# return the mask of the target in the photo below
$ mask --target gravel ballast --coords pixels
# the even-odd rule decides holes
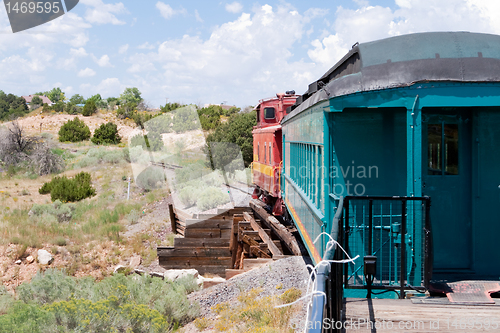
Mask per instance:
[[[228,280],[224,283],[188,295],[189,300],[200,303],[201,317],[213,318],[217,315],[210,309],[218,304],[226,302],[237,302],[237,297],[243,292],[249,291],[253,288],[262,288],[263,290],[258,297],[263,297],[276,295],[280,295],[290,288],[294,287],[302,290],[302,296],[306,295],[306,290],[309,278],[309,272],[306,266],[311,260],[307,257],[294,256],[276,261],[258,268],[236,276]],[[302,309],[296,313],[291,323],[291,327],[297,327],[299,331],[303,328],[307,311],[306,306],[307,301],[301,301]]]

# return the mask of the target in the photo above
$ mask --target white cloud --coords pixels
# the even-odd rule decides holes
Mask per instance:
[[[110,23],[114,25],[122,25],[126,23],[126,22],[120,20],[115,16],[118,14],[122,14],[129,13],[125,7],[121,2],[113,4],[106,4],[101,0],[81,0],[81,3],[93,8],[87,8],[85,18],[88,22],[98,24],[106,24]]]
[[[123,54],[127,52],[129,48],[129,44],[124,44],[126,45],[122,45],[119,49],[118,52],[120,53],[118,54]]]
[[[228,4],[225,5],[225,7],[226,11],[237,14],[238,13],[242,12],[243,8],[243,5],[240,3],[236,1],[235,2]]]
[[[255,103],[260,98],[282,91],[306,87],[319,73],[313,73],[314,63],[301,60],[291,60],[292,55],[291,50],[304,34],[305,17],[301,15],[290,6],[285,4],[273,8],[269,6],[256,7],[252,14],[244,13],[237,19],[214,28],[209,39],[186,35],[179,39],[168,40],[160,44],[156,52],[138,54],[128,59],[131,64],[127,71],[133,74],[138,86],[148,90],[148,94],[162,96],[169,95],[172,99],[191,101],[209,97],[218,100],[228,100],[227,96],[232,96],[236,99],[233,103]]]
[[[120,93],[124,90],[125,86],[121,84],[120,80],[117,78],[108,78],[101,81],[98,85],[86,84],[81,84],[79,88],[80,92],[79,93],[85,96],[92,96],[99,93],[102,97],[107,96],[113,96],[118,97]]]
[[[158,1],[156,5],[156,7],[160,12],[160,13],[165,19],[169,19],[176,15],[181,14],[186,14],[186,10],[185,9],[181,7],[182,8],[178,10],[174,10],[171,6],[160,1]]]
[[[199,14],[198,10],[195,10],[195,15],[196,21],[203,23],[204,21]]]
[[[146,49],[151,50],[156,48],[156,47],[148,42],[146,42],[137,47],[139,49]]]
[[[500,22],[496,16],[500,9],[500,2],[490,2],[479,0],[396,0],[397,9],[393,10],[387,7],[366,5],[362,0],[357,2],[363,6],[355,10],[338,7],[336,13],[336,19],[332,26],[335,33],[329,33],[311,42],[313,48],[308,51],[308,56],[325,70],[332,66],[357,42],[361,43],[403,34],[432,31],[465,31],[495,33],[500,33]]]
[[[77,75],[79,76],[77,77],[81,77],[83,78],[88,77],[92,77],[96,75],[96,72],[90,68],[87,67],[87,68],[80,70]]]
[[[70,50],[70,54],[75,57],[84,57],[88,56],[88,53],[86,51],[83,47],[81,47],[77,49],[71,48]]]
[[[104,55],[100,58],[98,58],[94,55],[92,55],[93,60],[101,67],[115,67],[110,63],[110,59],[108,55]]]

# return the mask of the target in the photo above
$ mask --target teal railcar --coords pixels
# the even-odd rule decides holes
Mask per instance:
[[[391,283],[401,279],[410,285],[420,286],[432,267],[433,279],[500,278],[500,251],[495,247],[500,233],[500,36],[465,32],[436,32],[405,35],[356,45],[333,67],[318,80],[309,85],[308,89],[289,110],[282,122],[283,136],[283,163],[282,190],[285,203],[314,261],[319,262],[324,254],[327,236],[313,244],[314,239],[322,232],[331,233],[336,240],[340,235],[333,219],[342,197],[352,198],[342,226],[347,229],[351,256],[360,255],[361,259],[349,267],[347,278],[353,281],[362,277],[363,256],[375,254],[379,257],[377,279]],[[426,212],[420,202],[410,201],[404,206],[374,199],[361,203],[366,196],[418,198],[430,197],[432,204]],[[430,265],[425,266],[425,219],[430,218],[433,254]],[[370,213],[375,225],[369,239],[366,218]],[[406,267],[399,267],[395,262],[406,255]],[[406,225],[405,235],[398,229],[404,217]]]

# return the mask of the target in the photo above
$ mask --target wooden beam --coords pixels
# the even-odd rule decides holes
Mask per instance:
[[[257,241],[259,241],[261,238],[259,233],[257,232],[259,231],[249,230],[241,230],[241,236],[247,236]]]
[[[174,245],[177,249],[177,247],[225,247],[229,248],[230,244],[229,243],[229,239],[213,238],[174,238]]]
[[[250,202],[250,206],[255,212],[263,221],[263,223],[267,224],[283,242],[290,251],[292,253],[295,255],[301,255],[301,251],[299,245],[296,240],[294,236],[289,232],[287,228],[283,225],[273,216],[267,213],[258,200],[252,199]]]
[[[244,218],[242,217],[238,217],[235,215],[233,219],[230,241],[230,246],[232,261],[231,267],[234,267],[235,262],[236,262],[238,246],[238,224],[241,218],[242,220]]]
[[[231,229],[232,225],[232,221],[231,219],[221,220],[223,219],[217,220],[203,220],[190,219],[186,220],[186,228],[198,228],[196,229],[205,228],[212,228],[227,229]]]
[[[225,247],[177,247],[179,248],[171,247],[157,247],[157,255],[160,257],[164,256],[167,257],[199,257],[197,258],[206,257],[229,257],[231,254],[229,248]]]
[[[255,246],[250,246],[250,252],[257,257],[264,258],[271,258],[271,256],[269,254],[262,250],[260,246],[257,246],[253,245]]]
[[[273,256],[276,255],[283,255],[283,254],[274,243],[267,234],[257,223],[253,217],[249,214],[245,212],[243,214],[246,221],[250,222],[251,225],[253,229],[259,233],[259,235],[263,241],[267,244],[269,249]]]
[[[251,246],[259,246],[259,243],[252,238],[247,235],[243,235],[241,239],[241,241]]]
[[[174,211],[173,204],[168,204],[168,207],[170,220],[172,232],[175,234],[177,234],[177,229],[175,212]]]

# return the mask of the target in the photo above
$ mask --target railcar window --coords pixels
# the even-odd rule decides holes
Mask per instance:
[[[269,145],[269,164],[272,164],[272,147],[270,142]]]
[[[273,107],[268,107],[264,109],[264,115],[265,119],[274,119],[275,117],[275,108]]]
[[[264,164],[267,164],[266,151],[267,153],[267,143],[265,143],[264,154]]]
[[[459,175],[459,159],[458,146],[459,142],[458,129],[458,124],[428,124],[428,175]]]
[[[458,132],[458,124],[444,124],[444,137],[445,159],[445,174],[450,175],[459,175],[458,144],[458,139],[459,141]]]
[[[442,124],[429,124],[428,127],[428,175],[442,175],[442,167],[441,163],[442,159],[441,157],[442,135]]]

